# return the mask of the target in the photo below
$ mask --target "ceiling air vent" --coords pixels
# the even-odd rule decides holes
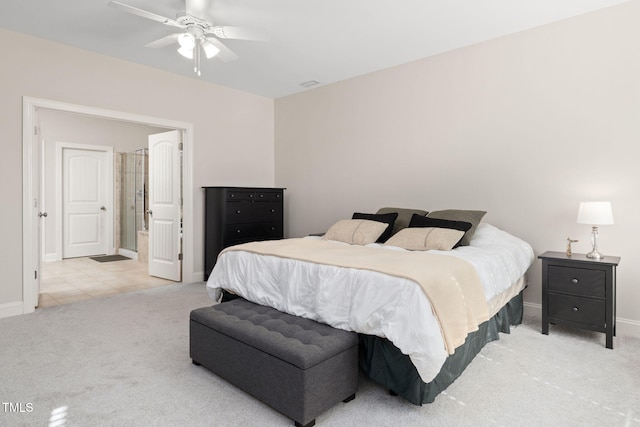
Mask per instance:
[[[306,88],[314,86],[318,84],[319,84],[319,82],[314,80],[310,80],[308,81],[307,81],[300,83],[300,86],[302,86]]]

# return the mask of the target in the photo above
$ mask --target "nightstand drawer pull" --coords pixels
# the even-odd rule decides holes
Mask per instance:
[[[578,283],[578,279],[577,278],[574,278],[570,281],[574,284],[577,284]]]
[[[579,310],[579,308],[575,306],[571,309],[575,312],[578,312]]]

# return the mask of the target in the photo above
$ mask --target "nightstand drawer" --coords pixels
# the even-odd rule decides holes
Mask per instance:
[[[553,294],[549,293],[548,317],[555,318],[581,323],[604,327],[605,323],[605,301],[601,300],[567,295]]]
[[[548,268],[548,282],[549,290],[596,297],[605,298],[605,286],[606,280],[605,271],[599,270],[550,265]]]

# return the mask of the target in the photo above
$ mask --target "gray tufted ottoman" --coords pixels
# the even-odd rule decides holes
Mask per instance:
[[[255,304],[239,298],[228,302],[193,310],[190,316],[190,355],[194,364],[203,366],[295,421],[296,426],[314,426],[316,417],[340,401],[347,402],[355,397],[358,375],[358,339],[356,333],[336,329],[321,323],[280,312],[271,308]]]

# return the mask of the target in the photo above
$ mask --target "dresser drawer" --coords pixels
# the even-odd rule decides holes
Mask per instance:
[[[243,201],[250,201],[255,199],[255,193],[254,191],[246,190],[229,190],[227,193],[227,200],[230,201],[240,200]]]
[[[587,269],[552,265],[548,267],[548,281],[549,291],[556,291],[589,296],[604,298],[606,290],[605,288],[606,280],[605,271],[601,270]]]
[[[254,217],[256,221],[265,222],[271,222],[282,221],[283,216],[282,211],[282,203],[278,202],[255,202],[253,208]]]
[[[282,204],[278,202],[262,202],[240,201],[234,201],[232,202],[228,202],[226,208],[226,216],[228,224],[236,224],[252,222],[273,222],[282,220]]]
[[[260,190],[261,191],[256,191],[255,195],[255,199],[259,201],[278,201],[282,199],[282,191],[278,191]]]
[[[282,193],[281,189],[276,191],[267,189],[261,190],[234,189],[227,192],[227,200],[230,201],[238,200],[249,201],[278,201],[282,200]]]
[[[555,294],[549,293],[548,317],[555,318],[580,323],[603,327],[605,324],[605,301],[603,300],[567,295]]]
[[[282,224],[277,222],[272,222],[268,223],[257,223],[235,224],[230,224],[226,226],[226,241],[235,240],[242,240],[247,239],[262,240],[276,238],[281,238],[283,230],[282,229]]]

